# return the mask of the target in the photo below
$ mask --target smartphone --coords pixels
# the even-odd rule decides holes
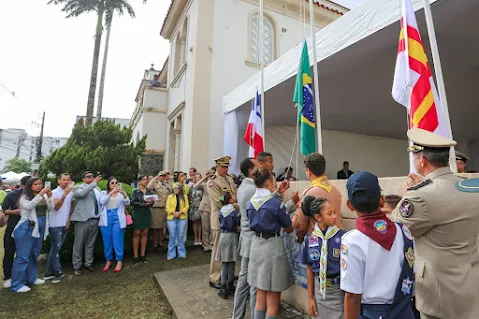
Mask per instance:
[[[122,188],[122,183],[120,182],[118,182],[118,189],[121,190]]]
[[[51,181],[45,181],[45,188],[51,188]]]
[[[70,188],[73,188],[75,184],[75,183],[73,180],[70,184]]]

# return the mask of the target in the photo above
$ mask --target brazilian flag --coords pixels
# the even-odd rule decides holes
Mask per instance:
[[[299,64],[299,70],[297,76],[293,101],[295,103],[299,106],[298,114],[300,125],[300,150],[302,154],[307,155],[316,152],[316,124],[313,97],[311,71],[307,44],[305,39],[303,46],[302,52]]]

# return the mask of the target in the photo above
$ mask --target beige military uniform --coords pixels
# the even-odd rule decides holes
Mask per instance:
[[[210,267],[210,282],[216,284],[220,284],[221,270],[221,262],[215,260],[221,229],[220,231],[218,211],[222,206],[220,199],[224,192],[228,192],[235,196],[236,196],[236,190],[232,178],[229,176],[222,177],[216,173],[207,184],[211,207],[211,220],[210,220],[212,240],[213,244]],[[216,159],[217,165],[229,166],[229,157]],[[227,159],[227,161],[222,161],[223,159]]]
[[[205,251],[212,250],[213,244],[211,238],[211,221],[210,223],[211,215],[211,204],[208,191],[208,182],[200,182],[202,183],[197,183],[192,187],[195,189],[199,189],[203,191],[203,196],[199,206],[198,211],[201,217],[202,233],[202,245]]]
[[[171,187],[168,183],[164,183],[157,180],[155,180],[151,188],[154,193],[158,196],[158,200],[155,201],[152,207],[152,224],[151,228],[155,229],[166,228],[166,213],[165,209],[166,201],[168,196],[171,192]]]
[[[415,240],[415,283],[416,307],[421,313],[421,318],[437,318],[472,319],[479,318],[479,304],[478,300],[479,282],[479,259],[476,239],[479,232],[479,193],[468,193],[457,190],[455,184],[462,179],[453,174],[449,168],[444,167],[437,169],[425,176],[424,182],[409,189],[393,212],[391,219],[408,226]],[[434,147],[434,140],[428,142],[424,137],[433,138],[429,133],[420,132],[419,136],[407,134],[413,142],[426,141],[422,144],[411,146],[419,153],[423,147]]]

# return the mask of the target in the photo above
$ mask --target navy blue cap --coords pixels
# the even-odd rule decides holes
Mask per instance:
[[[365,171],[361,171],[355,173],[350,176],[347,182],[346,186],[348,193],[348,197],[351,202],[358,200],[363,202],[380,197],[381,193],[381,188],[380,188],[377,176],[369,172]],[[364,196],[359,197],[354,195],[358,191],[362,191]]]

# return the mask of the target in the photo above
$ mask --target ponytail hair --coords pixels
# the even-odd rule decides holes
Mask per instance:
[[[321,215],[321,212],[324,206],[327,202],[330,202],[325,198],[316,198],[312,196],[308,195],[304,199],[301,206],[303,212],[305,216],[312,217],[318,214]]]
[[[231,193],[227,192],[225,192],[221,197],[220,195],[220,200],[223,206],[226,205],[230,204],[231,198],[232,198]]]
[[[256,187],[261,188],[263,188],[266,181],[271,180],[272,176],[270,172],[266,169],[262,168],[255,168],[252,173],[252,176],[255,183]]]

